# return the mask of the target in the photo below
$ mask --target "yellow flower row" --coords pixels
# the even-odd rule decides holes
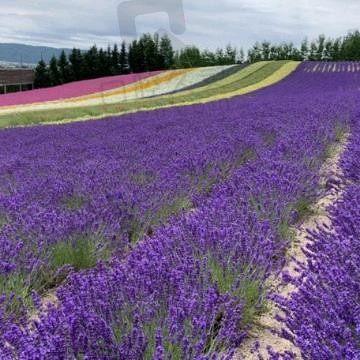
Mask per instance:
[[[269,86],[275,84],[279,82],[291,74],[300,64],[300,62],[290,61],[282,66],[281,68],[276,71],[268,77],[255,84],[249,86],[229,93],[213,96],[205,99],[200,103],[205,103],[218,100],[231,98],[237,96],[246,94]]]

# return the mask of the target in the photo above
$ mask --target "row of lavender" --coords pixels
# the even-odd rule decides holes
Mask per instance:
[[[358,78],[342,74],[317,74],[316,78],[299,70],[286,81],[256,94],[206,105],[166,110],[92,123],[30,129],[7,130],[1,134],[7,155],[0,159],[6,166],[0,204],[6,221],[2,227],[3,277],[8,277],[20,271],[27,271],[31,274],[46,267],[51,253],[47,248],[67,239],[101,231],[101,238],[113,250],[111,260],[99,264],[92,270],[71,274],[67,283],[58,290],[59,304],[47,311],[29,327],[27,316],[14,318],[5,309],[1,317],[1,358],[75,358],[83,355],[87,358],[169,358],[182,359],[207,358],[240,345],[253,319],[263,306],[264,280],[274,269],[280,268],[287,243],[291,238],[290,225],[296,222],[316,195],[317,171],[329,145],[337,139],[337,131],[352,114],[357,105]],[[191,210],[174,217],[167,226],[157,222],[158,230],[150,228],[147,218],[174,198],[183,199],[190,199]],[[137,222],[146,224],[145,239],[130,249],[134,212]],[[35,304],[40,302],[34,293]]]
[[[253,159],[267,149],[282,127],[282,120],[274,122],[260,115],[254,123],[254,105],[250,97],[241,101],[242,114],[238,114],[239,103],[225,101],[206,106],[197,106],[124,116],[121,120],[92,122],[64,126],[7,130],[0,132],[1,151],[0,156],[0,251],[0,290],[8,293],[14,290],[19,295],[27,295],[32,288],[44,291],[60,282],[66,275],[64,257],[72,258],[70,265],[76,268],[93,266],[98,258],[108,258],[114,251],[119,256],[130,251],[136,242],[146,234],[151,235],[156,227],[166,222],[169,216],[191,209],[209,193],[214,185],[228,178],[234,169]],[[269,116],[277,116],[279,105],[275,105]],[[90,259],[79,258],[82,253],[91,253]]]
[[[341,200],[330,208],[332,227],[319,226],[318,230],[309,234],[312,241],[307,250],[308,258],[308,268],[303,275],[301,284],[298,291],[287,301],[280,301],[288,314],[285,322],[294,335],[287,334],[300,348],[305,359],[360,359],[360,111],[354,118],[350,143],[342,158],[342,166],[347,186]]]
[[[255,157],[255,148],[260,154],[266,146],[259,131],[266,125],[266,120],[261,120],[254,127],[249,116],[243,117],[243,123],[239,127],[237,115],[225,116],[220,109],[215,109],[211,117],[195,108],[154,112],[144,115],[139,114],[118,119],[62,126],[6,130],[1,132],[0,139],[2,150],[0,156],[0,244],[2,250],[0,256],[0,272],[4,277],[8,274],[32,274],[32,282],[47,284],[47,280],[37,278],[55,269],[48,267],[54,247],[58,244],[88,241],[98,257],[114,251],[119,255],[127,252],[146,233],[150,234],[170,216],[192,207],[197,196],[206,196],[215,183],[229,176],[235,164],[239,165]],[[272,125],[267,125],[270,130],[275,131]]]

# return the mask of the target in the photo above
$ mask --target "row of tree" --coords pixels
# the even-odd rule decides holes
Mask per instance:
[[[35,70],[35,87],[39,88],[43,87],[54,86],[74,81],[97,78],[104,76],[109,76],[127,72],[127,56],[126,45],[122,43],[120,52],[116,44],[113,48],[109,48],[105,51],[94,46],[85,52],[74,48],[68,56],[63,50],[59,58],[53,56],[48,65],[42,59],[38,64]]]
[[[128,44],[123,42],[120,48],[116,45],[105,50],[94,46],[87,51],[82,51],[74,48],[69,55],[63,51],[59,58],[53,57],[48,65],[41,60],[35,70],[35,86],[39,88],[63,84],[68,82],[114,75],[178,68],[183,68],[222,65],[228,65],[246,62],[254,62],[266,60],[330,60],[334,61],[347,60],[360,60],[360,31],[354,31],[343,37],[330,39],[321,34],[316,40],[309,42],[306,38],[298,48],[292,43],[275,44],[265,41],[261,43],[256,43],[249,51],[246,59],[243,51],[229,45],[224,49],[217,49],[216,51],[202,50],[195,46],[186,47],[178,51],[174,51],[171,41],[167,35],[162,36],[146,34]]]
[[[327,38],[323,35],[321,35],[315,40],[310,42],[306,39],[301,43],[300,47],[296,47],[293,43],[273,44],[269,42],[265,41],[261,43],[257,43],[248,51],[248,58],[249,62],[253,62],[267,60],[293,60],[302,61],[306,60],[315,61],[351,61],[360,60],[360,31],[354,31],[343,37],[340,37],[335,39]]]
[[[109,47],[105,50],[94,46],[87,51],[83,51],[74,48],[68,56],[63,50],[59,58],[53,57],[48,65],[44,61],[40,61],[35,71],[35,87],[39,88],[43,87],[54,86],[74,81],[97,78],[107,76],[158,70],[206,66],[235,64],[236,62],[244,60],[244,53],[229,45],[224,49],[219,49],[213,52],[207,50],[201,51],[195,46],[187,47],[175,53],[171,41],[167,35],[161,37],[157,34],[152,35],[148,34],[143,34],[138,40],[134,40],[129,44],[123,42],[120,48],[116,45]]]
[[[224,49],[219,48],[214,52],[207,50],[202,51],[195,46],[186,47],[175,53],[175,59],[174,63],[176,68],[181,68],[200,67],[207,66],[226,65],[230,65],[238,63],[243,63],[245,59],[244,51],[242,49],[238,50],[238,49],[230,45],[229,45]]]

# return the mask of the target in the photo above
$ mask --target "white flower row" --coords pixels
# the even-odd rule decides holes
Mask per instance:
[[[104,98],[106,103],[111,103],[120,101],[131,100],[149,97],[162,95],[176,91],[179,91],[183,89],[201,82],[212,76],[216,75],[221,72],[228,68],[230,66],[215,66],[213,67],[209,67],[199,68],[193,69],[178,76],[173,79],[161,84],[159,84],[149,88],[141,90],[137,90],[129,93],[122,94],[119,96],[113,96]]]

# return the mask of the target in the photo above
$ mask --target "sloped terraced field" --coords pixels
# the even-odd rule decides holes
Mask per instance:
[[[295,70],[299,63],[298,62],[266,62],[255,64],[245,68],[239,67],[239,71],[232,75],[219,79],[212,84],[194,89],[167,95],[129,101],[118,101],[112,102],[117,95],[111,94],[107,97],[101,96],[95,99],[83,100],[75,103],[71,102],[35,104],[29,107],[18,107],[10,109],[0,109],[0,126],[5,127],[39,123],[70,122],[77,120],[85,120],[105,117],[111,115],[116,115],[176,106],[192,105],[198,103],[204,103],[233,97],[251,92],[273,84],[288,76],[291,72]],[[150,92],[152,86],[158,87],[159,78],[169,76],[164,74],[155,79],[146,81],[146,87]],[[129,89],[119,89],[123,92],[138,93],[142,94],[141,87],[135,84]],[[167,90],[173,93],[174,83]],[[166,87],[166,81],[161,81],[162,86]],[[194,84],[200,79],[196,75]],[[101,105],[93,105],[101,102]],[[196,70],[192,70],[193,75]]]
[[[353,184],[357,183],[359,115],[359,78],[351,72],[307,71],[315,64],[279,63],[270,62],[247,67],[205,86],[141,101],[140,109],[151,103],[171,107],[86,122],[1,130],[0,175],[0,288],[2,294],[0,328],[0,353],[2,359],[71,359],[78,358],[101,359],[229,359],[249,335],[258,316],[266,311],[267,280],[282,269],[287,260],[286,253],[293,238],[292,229],[300,224],[308,214],[309,208],[322,192],[319,170],[341,135],[350,132],[351,145],[343,157],[344,174]],[[358,239],[356,217],[356,189],[355,184],[334,211],[336,233],[322,229],[315,235],[308,274],[298,293],[282,306],[289,308],[285,337],[290,336],[305,358],[314,358],[314,354],[337,354],[349,359],[358,356],[357,340],[356,243]],[[340,251],[349,257],[331,256],[333,249]],[[328,342],[320,342],[322,336],[313,336],[317,331],[325,336]],[[115,110],[130,110],[123,104]],[[281,356],[270,351],[269,357]],[[302,313],[310,314],[302,321]]]

